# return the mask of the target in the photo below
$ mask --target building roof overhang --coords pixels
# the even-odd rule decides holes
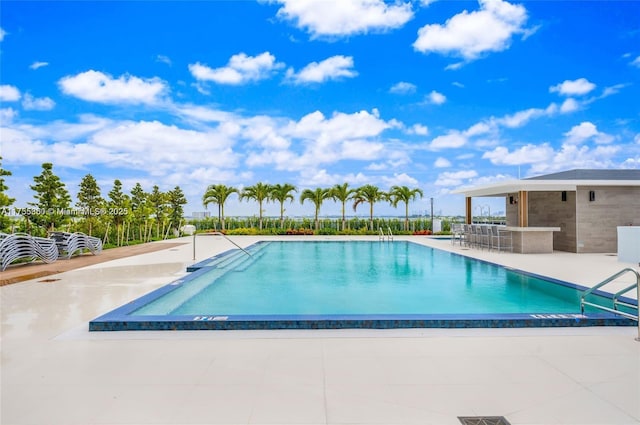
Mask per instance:
[[[472,187],[462,187],[453,191],[454,194],[462,194],[468,197],[501,197],[521,191],[533,192],[550,191],[575,191],[580,187],[594,187],[598,186],[621,187],[640,187],[640,180],[534,180],[528,179],[526,180],[513,180],[500,182]]]

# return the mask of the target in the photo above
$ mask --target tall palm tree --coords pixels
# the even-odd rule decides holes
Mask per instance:
[[[291,192],[297,192],[297,188],[293,185],[287,183],[283,184],[278,184],[272,185],[270,194],[269,195],[269,199],[273,201],[278,201],[280,204],[280,223],[281,229],[284,225],[284,203],[288,200],[292,201],[295,199]]]
[[[315,190],[305,189],[302,193],[299,200],[303,205],[305,200],[310,200],[315,206],[315,228],[317,231],[319,227],[319,223],[318,219],[320,208],[324,200],[328,199],[330,196],[330,189],[326,188],[316,188]]]
[[[388,199],[388,194],[380,190],[378,187],[369,184],[361,187],[357,189],[352,199],[355,201],[353,207],[354,211],[356,211],[358,205],[362,203],[370,203],[370,226],[373,231],[373,216],[374,206],[375,202],[376,202]]]
[[[423,196],[423,192],[420,188],[411,189],[406,186],[392,186],[389,192],[389,196],[392,206],[395,208],[399,202],[405,202],[405,226],[404,224],[405,231],[409,230],[409,210],[408,206],[410,201],[415,200],[418,195],[422,198]]]
[[[356,189],[350,188],[347,182],[341,185],[339,184],[334,185],[330,190],[330,197],[335,201],[340,201],[342,209],[342,230],[344,230],[346,226],[345,209],[345,205],[348,200],[352,199],[353,195],[356,193]]]
[[[238,189],[221,184],[216,185],[209,185],[203,196],[203,204],[206,208],[210,203],[214,203],[218,205],[219,219],[221,225],[221,229],[224,230],[225,229],[224,218],[224,205],[228,198],[232,193],[239,193]]]
[[[244,188],[240,195],[240,200],[247,199],[254,200],[258,202],[259,206],[259,227],[261,231],[263,227],[263,202],[266,200],[268,203],[272,187],[271,185],[259,182],[254,185]]]

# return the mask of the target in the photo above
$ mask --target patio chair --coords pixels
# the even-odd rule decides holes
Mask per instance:
[[[54,262],[58,257],[58,253],[54,241],[44,238],[36,237],[23,233],[8,234],[0,233],[0,260],[1,270],[3,271],[16,260],[23,259],[32,262],[39,259],[47,263]]]
[[[92,254],[97,255],[101,253],[102,249],[102,241],[98,238],[89,236],[83,233],[78,232],[74,233],[62,232],[51,232],[50,237],[54,240],[57,247],[59,258],[65,258],[70,259],[78,250],[81,254],[85,250],[89,250]]]

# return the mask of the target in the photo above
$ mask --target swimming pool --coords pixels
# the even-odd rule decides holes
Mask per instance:
[[[624,325],[634,322],[608,314],[588,311],[580,315],[580,290],[577,286],[540,277],[410,242],[401,241],[389,242],[342,241],[302,242],[259,242],[248,248],[249,255],[239,250],[232,250],[191,267],[191,274],[91,322],[89,330],[148,329],[264,329],[287,328],[387,328],[410,327],[494,327]],[[597,293],[598,302],[607,305],[607,298]]]

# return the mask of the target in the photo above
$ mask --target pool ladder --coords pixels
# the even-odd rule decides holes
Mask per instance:
[[[385,238],[389,241],[393,241],[393,234],[389,226],[387,226],[387,232],[386,236],[382,228],[383,227],[379,227],[379,240],[384,242]]]
[[[640,273],[632,268],[625,268],[596,285],[591,288],[584,291],[581,297],[581,313],[584,314],[584,309],[585,305],[606,311],[634,320],[638,322],[638,336],[635,340],[640,342],[640,310],[638,305],[631,304],[620,300],[621,296],[635,288],[637,296],[636,302],[640,302]],[[596,290],[628,273],[635,275],[635,283],[615,293],[612,298],[613,300],[613,309],[586,301],[586,297]],[[618,306],[622,306],[636,310],[636,315],[618,310]]]

